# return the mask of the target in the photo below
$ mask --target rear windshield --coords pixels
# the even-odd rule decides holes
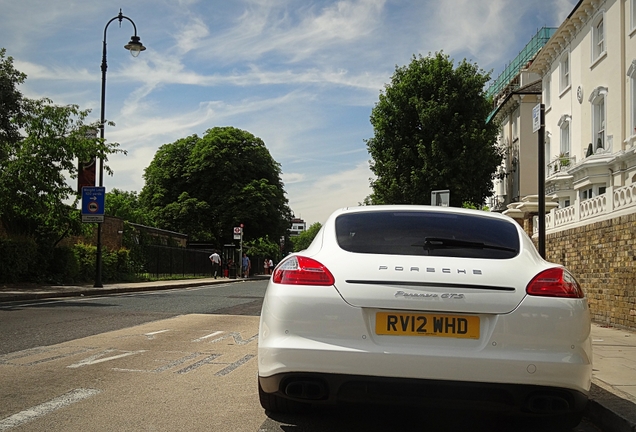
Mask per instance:
[[[338,216],[335,223],[338,244],[344,250],[358,253],[404,255],[420,255],[477,258],[505,259],[515,257],[519,252],[519,237],[516,226],[510,222],[477,215],[458,214],[426,211],[380,211],[345,214]]]

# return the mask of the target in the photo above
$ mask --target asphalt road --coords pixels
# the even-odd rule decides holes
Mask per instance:
[[[0,305],[0,354],[41,346],[50,345],[167,318],[185,314],[226,314],[259,316],[267,280],[255,280],[242,283],[232,283],[202,287],[185,288],[94,297],[65,298],[58,300],[44,300]]]
[[[266,413],[259,405],[256,387],[258,317],[267,281],[250,281],[244,283],[109,296],[19,303],[0,306],[0,431],[131,431],[302,432],[345,431],[349,432],[404,431],[537,431],[546,429],[482,413],[455,412],[451,407],[444,411],[402,407],[330,407],[315,409],[304,415],[278,415]],[[578,432],[599,432],[594,426],[584,422],[574,430]]]

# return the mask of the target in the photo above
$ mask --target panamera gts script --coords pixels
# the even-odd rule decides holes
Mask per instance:
[[[408,293],[400,290],[395,293],[394,297],[413,298],[431,298],[454,299],[462,299],[465,297],[464,294],[458,293],[444,293],[440,294],[434,293]]]

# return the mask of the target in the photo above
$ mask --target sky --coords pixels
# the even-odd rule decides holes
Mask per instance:
[[[135,31],[127,19],[110,23],[106,29],[107,63],[105,117],[116,124],[105,128],[105,140],[119,143],[128,155],[113,155],[108,162],[115,175],[103,177],[106,190],[141,191],[144,185],[143,173],[160,146],[194,134],[202,137],[210,127],[234,126],[261,138],[280,167],[291,211],[310,225],[324,222],[335,209],[357,205],[371,193],[369,159],[365,141],[374,136],[369,115],[397,67],[408,65],[414,56],[442,51],[458,62],[465,58],[496,77],[542,26],[558,27],[576,5],[574,0],[137,0],[0,0],[0,44],[14,60],[14,66],[28,77],[20,89],[27,98],[48,97],[58,105],[75,104],[91,111],[89,121],[100,120],[102,42],[107,23],[121,11],[136,24],[137,34],[147,49],[134,59],[124,47]]]

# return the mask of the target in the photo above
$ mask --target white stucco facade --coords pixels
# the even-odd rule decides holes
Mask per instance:
[[[546,230],[551,231],[565,229],[636,211],[636,0],[581,0],[533,61],[528,70],[540,76],[542,81],[542,100],[545,105],[546,195],[559,204],[559,208],[551,211],[546,218]]]

